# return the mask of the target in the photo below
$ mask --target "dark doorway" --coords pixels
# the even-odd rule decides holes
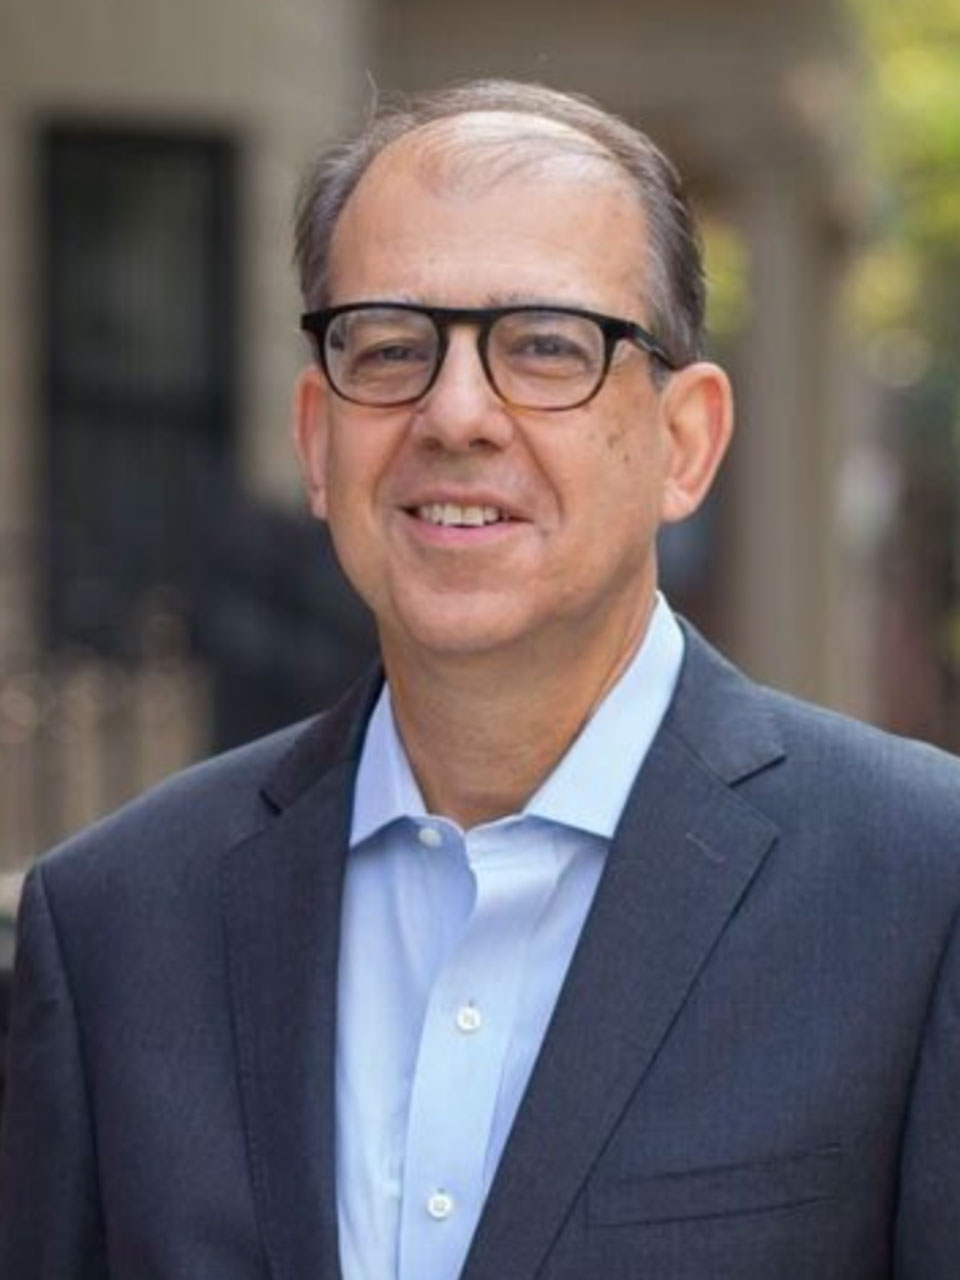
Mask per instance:
[[[53,125],[44,132],[42,150],[44,353],[43,385],[46,403],[47,577],[44,618],[49,644],[79,643],[121,656],[136,654],[145,613],[159,588],[175,594],[182,589],[200,534],[198,521],[228,477],[234,436],[233,372],[236,214],[234,149],[227,139],[96,127]]]

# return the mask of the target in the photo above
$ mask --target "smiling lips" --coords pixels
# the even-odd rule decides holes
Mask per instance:
[[[443,503],[437,502],[418,506],[415,511],[418,518],[432,525],[448,527],[479,527],[508,521],[512,518],[499,508],[489,505],[463,505],[447,502]]]

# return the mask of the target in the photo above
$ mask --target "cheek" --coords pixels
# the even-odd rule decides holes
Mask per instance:
[[[375,438],[359,429],[362,424],[353,424],[348,421],[332,431],[326,462],[326,475],[329,505],[348,517],[356,505],[367,502],[378,486],[383,466],[374,447]]]
[[[617,462],[624,467],[629,468],[632,464],[633,457],[632,444],[629,433],[625,431],[610,433],[606,438],[606,447],[608,451]]]
[[[340,401],[331,425],[327,457],[328,477],[358,496],[366,494],[374,498],[389,475],[396,475],[409,441],[410,433],[409,411],[372,410]]]
[[[384,496],[389,487],[397,441],[393,433],[373,429],[390,424],[347,420],[339,423],[332,433],[326,461],[326,491],[327,521],[340,562],[351,578],[380,560],[388,533],[389,505]]]
[[[644,422],[639,413],[635,416],[622,417],[606,422],[592,437],[590,463],[596,484],[611,494],[633,493],[636,501],[643,501],[651,486],[661,483],[664,470],[663,442],[654,423]],[[583,473],[588,472],[585,463]]]
[[[621,418],[605,425],[604,434],[604,445],[608,453],[617,456],[622,456],[629,451],[632,424]]]
[[[608,453],[614,468],[618,468],[623,485],[635,493],[637,502],[649,500],[652,490],[658,493],[663,484],[666,472],[666,441],[656,422],[634,421],[624,423],[607,434]]]
[[[591,492],[587,494],[592,510],[589,522],[610,547],[614,544],[627,554],[632,554],[631,548],[642,553],[655,536],[659,525],[664,479],[663,458],[654,441],[641,439],[633,427],[608,432],[604,438],[602,462],[590,473]]]
[[[364,531],[367,524],[366,512],[369,508],[366,480],[366,470],[359,465],[361,461],[340,447],[331,447],[328,453],[326,471],[326,520],[340,562],[349,575],[351,565],[364,556],[364,546],[367,540]]]

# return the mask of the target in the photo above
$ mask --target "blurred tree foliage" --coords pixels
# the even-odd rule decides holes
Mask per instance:
[[[875,331],[908,328],[928,341],[931,365],[944,357],[955,367],[960,341],[960,213],[960,0],[849,0],[861,25],[866,63],[867,123],[866,142],[873,168],[884,184],[876,204],[878,233],[872,251],[864,257],[856,299],[859,319]]]
[[[708,282],[707,305],[707,330],[711,344],[722,352],[726,344],[734,342],[746,327],[750,308],[748,255],[742,232],[731,223],[710,212],[700,213],[698,220],[703,239],[705,265]]]
[[[865,137],[870,171],[877,175],[873,233],[856,271],[851,295],[856,323],[870,345],[877,378],[897,392],[898,446],[906,464],[908,482],[926,506],[945,512],[945,552],[940,553],[942,614],[937,627],[941,655],[957,674],[960,669],[960,527],[960,164],[960,0],[848,0],[860,28],[865,67]]]

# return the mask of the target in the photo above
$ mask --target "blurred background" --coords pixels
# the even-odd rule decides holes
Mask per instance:
[[[372,654],[371,626],[338,574],[322,531],[306,518],[288,440],[291,383],[304,357],[290,255],[290,211],[297,182],[313,155],[382,94],[477,75],[508,75],[588,93],[652,133],[687,174],[706,233],[713,353],[731,368],[739,396],[739,436],[715,498],[703,514],[663,543],[664,576],[671,599],[755,676],[895,729],[960,750],[960,8],[959,0],[592,0],[492,0],[465,6],[418,0],[0,0],[0,872],[0,920],[13,909],[20,874],[41,849],[186,762],[307,714],[330,700]]]

